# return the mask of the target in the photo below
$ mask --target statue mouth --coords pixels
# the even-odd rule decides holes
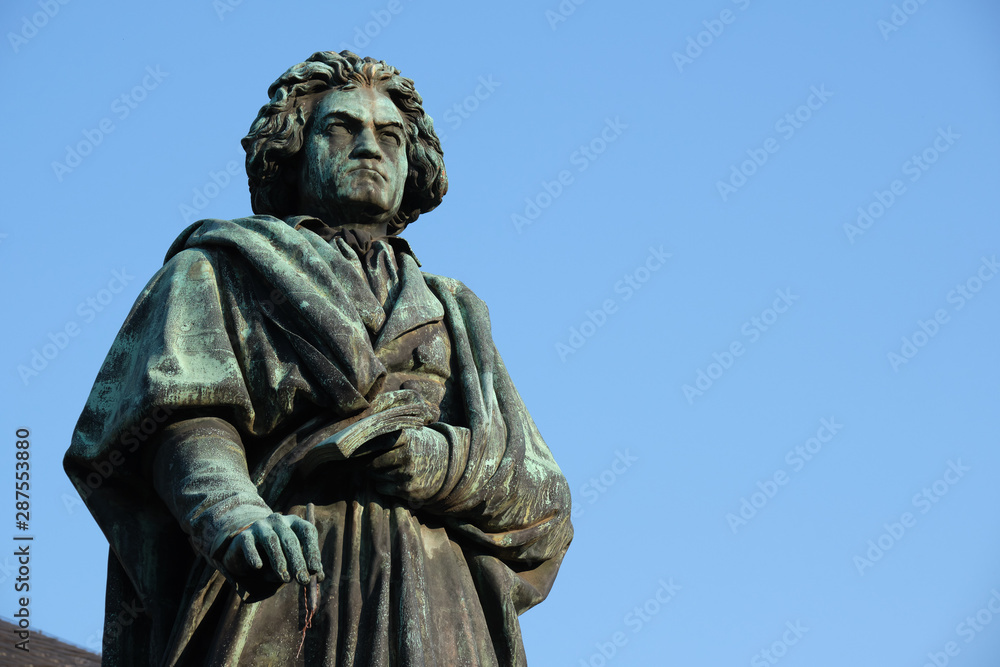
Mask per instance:
[[[348,171],[347,173],[362,172],[368,172],[373,173],[379,176],[382,180],[387,182],[388,180],[387,176],[380,170],[374,167],[366,166],[359,166]]]

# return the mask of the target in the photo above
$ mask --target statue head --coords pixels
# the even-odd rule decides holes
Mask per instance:
[[[308,202],[329,202],[334,209],[348,178],[355,199],[360,191],[373,191],[364,197],[368,210],[358,207],[356,212],[369,213],[391,200],[384,215],[388,233],[398,233],[421,214],[437,207],[448,189],[441,144],[411,80],[401,76],[397,69],[383,62],[346,52],[319,52],[289,69],[268,88],[270,101],[262,107],[242,143],[247,155],[246,162],[253,212],[283,218],[300,214],[314,214]],[[378,134],[373,140],[387,150],[382,157],[376,144],[358,147],[350,159],[372,164],[373,172],[327,168],[337,163],[337,155],[326,153],[325,138],[317,156],[318,137],[326,137],[328,123],[333,133],[364,132],[362,125],[369,126]],[[393,151],[399,151],[402,196],[393,196]],[[357,128],[342,128],[343,123],[359,123]],[[393,148],[394,134],[401,143],[397,149]],[[381,135],[383,125],[387,128],[385,136]]]

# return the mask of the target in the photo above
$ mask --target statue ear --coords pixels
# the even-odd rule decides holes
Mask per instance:
[[[291,205],[297,201],[299,194],[299,174],[302,157],[301,153],[305,143],[305,134],[309,116],[305,105],[300,101],[296,105],[295,112],[291,116],[292,123],[296,126],[289,146],[296,151],[292,157],[282,161],[279,171],[278,177],[283,187],[283,199],[287,200],[287,204]],[[295,206],[291,206],[290,210]]]
[[[286,160],[282,166],[280,177],[284,184],[297,188],[299,166],[301,162],[301,152],[305,142],[305,138],[304,133],[308,118],[304,110],[304,106],[300,104],[296,108],[293,121],[298,127],[292,143],[298,145],[297,152],[290,158]]]

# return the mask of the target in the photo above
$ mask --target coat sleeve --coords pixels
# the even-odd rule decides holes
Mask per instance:
[[[242,371],[228,337],[213,264],[202,251],[190,250],[178,254],[153,277],[141,293],[118,334],[95,381],[64,459],[65,470],[108,540],[114,557],[121,569],[124,601],[138,597],[153,626],[152,643],[161,645],[176,613],[177,605],[196,552],[192,549],[162,549],[163,544],[186,545],[186,537],[151,484],[150,467],[157,444],[169,424],[198,414],[207,403],[218,405],[217,414],[232,422],[246,424],[254,412],[242,378]]]
[[[429,276],[427,281],[444,305],[463,395],[466,424],[462,426],[435,426],[448,437],[452,450],[448,479],[436,503],[452,531],[461,534],[485,559],[479,575],[502,579],[517,574],[525,599],[512,601],[519,613],[545,598],[572,537],[570,494],[568,484],[536,427],[493,344],[486,305],[467,288],[453,280]],[[486,587],[494,591],[500,581]]]

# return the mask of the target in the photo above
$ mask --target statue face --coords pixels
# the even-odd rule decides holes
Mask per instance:
[[[306,132],[298,178],[300,213],[318,217],[328,224],[334,226],[345,224],[381,224],[390,220],[399,208],[408,171],[404,122],[396,106],[386,94],[372,88],[360,87],[329,91],[316,105]]]

